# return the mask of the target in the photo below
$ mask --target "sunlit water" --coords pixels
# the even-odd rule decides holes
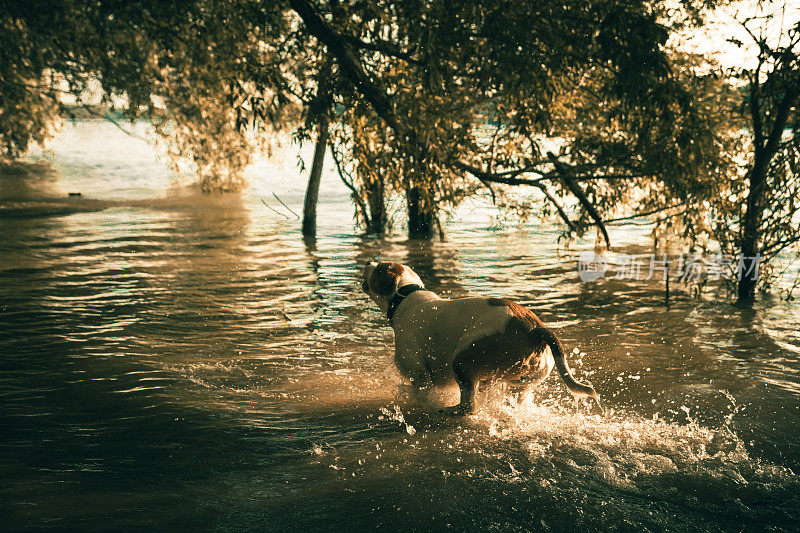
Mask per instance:
[[[49,151],[0,175],[0,509],[4,529],[107,530],[111,529],[356,530],[363,528],[485,530],[796,530],[800,512],[800,402],[800,307],[773,299],[746,313],[708,292],[701,301],[678,293],[667,311],[659,283],[608,279],[582,284],[574,266],[581,243],[569,250],[557,247],[558,228],[498,226],[484,204],[461,210],[449,224],[447,241],[409,241],[399,233],[381,240],[356,235],[347,190],[329,173],[324,178],[318,239],[303,242],[296,219],[271,195],[274,191],[290,208],[300,211],[304,184],[291,155],[281,164],[262,164],[251,170],[252,187],[241,196],[204,196],[175,182],[146,146],[105,125],[68,126]],[[531,307],[561,334],[579,378],[591,380],[605,401],[605,417],[576,405],[555,375],[525,398],[510,398],[496,387],[483,393],[478,415],[454,420],[437,415],[437,404],[456,401],[452,390],[421,404],[410,400],[392,364],[392,333],[383,317],[358,290],[362,264],[379,256],[409,263],[432,289],[446,296],[478,295],[511,297]],[[636,251],[648,243],[642,226],[614,227],[613,240]],[[265,208],[262,199],[289,219]]]

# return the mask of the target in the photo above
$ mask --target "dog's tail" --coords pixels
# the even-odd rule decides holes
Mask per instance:
[[[540,331],[545,341],[550,348],[557,369],[566,386],[575,397],[588,397],[594,399],[598,406],[602,412],[602,407],[600,403],[600,397],[592,386],[578,382],[572,374],[568,366],[564,352],[564,347],[558,338],[548,328],[540,328]]]

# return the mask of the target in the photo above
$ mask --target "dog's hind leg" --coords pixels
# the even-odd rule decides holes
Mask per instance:
[[[527,329],[518,321],[510,320],[505,330],[474,340],[457,354],[453,362],[453,370],[461,392],[461,402],[446,412],[453,414],[471,413],[474,409],[474,401],[477,385],[480,381],[499,379],[511,381],[527,373],[527,360],[536,347],[530,342]]]
[[[442,410],[445,414],[456,415],[462,415],[472,413],[475,407],[475,396],[480,382],[489,378],[491,373],[485,365],[487,352],[493,344],[493,338],[487,338],[472,344],[458,353],[453,362],[452,366],[455,377],[460,390],[460,401],[458,405]]]
[[[445,414],[452,415],[464,415],[474,412],[475,396],[477,389],[478,381],[471,373],[468,366],[463,359],[461,360],[457,357],[453,364],[453,368],[458,386],[460,391],[460,401],[458,405],[440,410]]]

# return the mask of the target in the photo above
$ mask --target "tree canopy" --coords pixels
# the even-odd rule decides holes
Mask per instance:
[[[482,184],[530,184],[541,190],[559,213],[558,197],[575,196],[585,208],[571,228],[599,222],[598,208],[627,193],[626,181],[643,176],[679,178],[702,167],[706,159],[697,133],[706,126],[696,114],[690,92],[678,82],[666,43],[676,14],[666,2],[606,1],[464,3],[447,1],[357,2],[290,0],[285,2],[185,0],[168,5],[154,1],[118,1],[5,3],[0,16],[6,28],[2,50],[4,158],[13,157],[49,133],[53,114],[67,93],[82,101],[90,82],[98,80],[106,104],[123,95],[128,117],[149,115],[175,158],[194,161],[206,189],[234,190],[241,185],[242,171],[259,147],[259,131],[290,128],[302,136],[313,130],[318,114],[331,115],[334,147],[343,164],[354,169],[356,195],[364,188],[399,192],[416,191],[422,211],[447,209]],[[543,140],[560,139],[552,155],[547,153]],[[597,203],[585,199],[609,195]],[[663,151],[665,138],[674,149]]]
[[[180,0],[169,4],[153,0],[39,0],[0,3],[0,95],[0,160],[11,160],[52,133],[53,125],[68,103],[86,104],[88,95],[99,96],[101,104],[120,107],[128,118],[149,117],[174,163],[193,162],[205,191],[235,191],[243,185],[243,171],[277,130],[291,131],[300,140],[320,139],[329,145],[341,177],[352,191],[358,222],[369,232],[382,232],[387,226],[386,200],[391,196],[405,196],[410,230],[429,235],[441,214],[476,192],[485,191],[498,203],[556,215],[573,236],[596,226],[609,244],[605,224],[622,216],[654,215],[658,227],[699,243],[715,238],[725,248],[742,248],[745,214],[768,202],[780,217],[763,212],[748,223],[751,232],[773,236],[763,251],[774,253],[790,235],[795,193],[796,140],[782,137],[778,125],[796,125],[797,29],[786,46],[760,45],[759,69],[725,73],[711,60],[674,47],[676,32],[702,21],[702,11],[716,2],[699,0],[596,0],[457,2],[450,0],[280,0]],[[769,190],[749,200],[747,178],[756,175],[739,156],[753,147],[754,167],[771,169]],[[527,206],[505,192],[508,185],[528,186],[536,193]],[[749,84],[745,106],[740,82]]]

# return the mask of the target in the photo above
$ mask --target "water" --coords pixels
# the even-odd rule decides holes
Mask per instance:
[[[282,211],[272,192],[296,210],[302,203],[303,182],[290,155],[280,164],[261,163],[252,170],[253,186],[241,196],[204,196],[172,178],[147,147],[109,127],[83,123],[68,127],[51,149],[0,175],[0,343],[0,515],[7,530],[209,529],[234,530],[478,529],[483,530],[795,530],[800,513],[800,411],[800,307],[772,300],[746,313],[713,296],[697,301],[679,293],[666,311],[658,283],[608,280],[585,284],[578,279],[574,261],[584,242],[567,252],[556,247],[557,230],[531,224],[521,228],[496,226],[484,204],[465,209],[449,225],[447,242],[409,241],[399,234],[380,240],[353,235],[347,190],[325,174],[318,239],[305,242],[298,235],[298,222],[267,210],[261,200]],[[433,290],[450,297],[471,294],[510,297],[530,306],[560,333],[579,378],[592,380],[609,410],[604,418],[575,405],[555,375],[519,403],[496,388],[483,393],[477,415],[453,421],[437,414],[435,401],[455,402],[454,390],[421,405],[410,401],[392,364],[392,333],[383,317],[360,292],[358,275],[364,263],[379,256],[409,263]],[[611,238],[637,251],[647,243],[642,226],[616,226]]]

